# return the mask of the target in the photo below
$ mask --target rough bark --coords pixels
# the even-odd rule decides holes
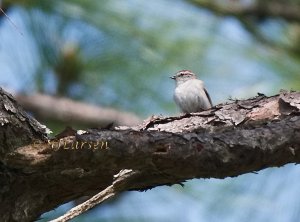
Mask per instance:
[[[183,116],[162,118],[154,117],[140,125],[135,127],[120,127],[110,130],[90,130],[65,133],[63,136],[45,142],[45,129],[25,114],[12,98],[0,90],[1,96],[0,114],[1,126],[0,132],[1,138],[0,217],[0,221],[32,221],[43,213],[52,209],[59,205],[86,195],[90,196],[108,188],[116,182],[117,175],[125,169],[136,172],[129,182],[121,183],[118,187],[118,191],[133,190],[143,190],[162,185],[171,185],[195,178],[221,178],[238,176],[245,173],[257,171],[268,167],[281,166],[288,163],[300,163],[300,92],[283,92],[279,95],[268,97],[262,95],[246,100],[237,100],[227,104],[221,104],[207,111]]]

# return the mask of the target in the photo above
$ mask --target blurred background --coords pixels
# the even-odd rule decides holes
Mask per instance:
[[[175,85],[168,77],[182,69],[189,69],[195,72],[205,83],[215,105],[236,98],[243,99],[255,96],[258,92],[270,95],[278,93],[280,89],[293,90],[300,90],[300,0],[222,0],[109,0],[26,0],[0,0],[0,6],[7,15],[0,13],[0,86],[13,94],[27,111],[49,127],[55,134],[68,125],[80,129],[114,122],[118,125],[133,125],[152,115],[178,115],[172,96]],[[186,182],[184,188],[177,186],[155,188],[146,192],[128,192],[113,200],[73,220],[74,221],[198,221],[300,221],[299,181],[300,167],[291,164],[280,168],[263,170],[255,174],[246,174],[236,178],[195,180]],[[72,207],[74,203],[67,203],[42,216],[42,222],[57,217]],[[107,114],[114,113],[113,117]]]

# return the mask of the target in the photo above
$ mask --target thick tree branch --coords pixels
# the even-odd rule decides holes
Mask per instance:
[[[95,106],[65,98],[54,97],[47,95],[37,93],[32,95],[26,95],[18,94],[15,96],[20,105],[21,105],[27,110],[34,113],[39,120],[53,120],[61,122],[67,125],[77,125],[93,127],[105,126],[111,123],[114,123],[114,125],[121,125],[132,126],[137,124],[142,121],[136,115],[126,112],[122,112],[109,108],[103,108]]]
[[[10,94],[6,93],[0,88],[0,122],[1,126],[0,135],[0,156],[2,156],[16,148],[25,144],[30,143],[35,140],[47,140],[46,134],[50,131],[43,125],[38,122],[34,119],[29,116],[16,102]]]
[[[37,137],[29,143],[28,139],[22,139],[17,148],[11,149],[5,149],[1,159],[0,201],[2,205],[0,209],[1,221],[30,221],[35,219],[44,212],[48,211],[61,204],[85,195],[92,196],[114,184],[116,174],[125,169],[140,173],[125,184],[119,187],[119,191],[130,190],[142,190],[161,185],[170,185],[194,178],[222,178],[235,176],[269,167],[300,162],[300,93],[296,92],[291,93],[283,92],[272,97],[259,96],[250,100],[237,101],[227,104],[221,104],[209,110],[199,113],[179,117],[153,118],[140,126],[132,127],[120,127],[113,130],[98,130],[78,131],[66,137],[46,142],[41,138]],[[5,135],[1,142],[5,148],[7,138],[16,138],[18,127]],[[6,101],[2,100],[0,115],[7,115]],[[2,134],[7,126],[13,127],[15,123],[5,122],[1,129]],[[15,104],[12,98],[8,97],[11,104]],[[15,116],[17,112],[9,114]],[[5,96],[3,91],[1,96]]]

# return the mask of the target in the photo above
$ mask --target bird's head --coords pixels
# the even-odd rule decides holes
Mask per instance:
[[[192,79],[196,79],[197,77],[192,71],[188,70],[180,70],[182,71],[178,71],[174,76],[170,77],[170,78],[175,80],[177,84],[177,85],[185,82]]]

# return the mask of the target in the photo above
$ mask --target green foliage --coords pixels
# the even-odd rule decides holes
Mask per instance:
[[[29,81],[32,86],[23,90],[34,88],[42,92],[48,92],[98,104],[133,111],[143,115],[160,112],[165,113],[174,109],[171,92],[173,83],[167,77],[180,69],[191,69],[203,77],[209,73],[213,76],[243,75],[239,66],[226,68],[228,64],[228,53],[245,61],[251,59],[255,63],[270,70],[278,75],[285,75],[292,72],[283,68],[281,72],[279,67],[286,67],[287,64],[273,63],[273,57],[286,56],[284,50],[277,55],[265,47],[264,52],[268,57],[261,56],[262,45],[255,45],[251,42],[246,41],[239,43],[233,42],[228,38],[229,33],[223,30],[224,22],[210,15],[201,13],[201,11],[179,1],[170,2],[161,0],[156,2],[140,1],[99,1],[85,0],[33,1],[4,1],[5,5],[18,10],[23,22],[24,32],[28,40],[23,43],[32,45],[29,54],[35,58],[35,66]],[[284,24],[279,24],[281,29],[270,29],[274,32],[283,34]],[[291,83],[286,87],[298,88],[294,81],[286,80]],[[265,29],[271,28],[275,25],[265,25]],[[54,83],[49,88],[49,78]],[[296,60],[292,63],[297,65],[300,61]],[[224,96],[223,92],[219,94]]]
[[[21,36],[13,28],[5,39],[4,30],[1,34],[1,50],[2,71],[0,80],[14,75],[20,89],[26,92],[38,91],[72,98],[110,107],[132,111],[144,116],[161,113],[170,115],[175,113],[175,106],[172,100],[173,83],[168,77],[180,69],[191,69],[205,80],[215,105],[229,98],[246,98],[260,92],[268,94],[277,93],[280,88],[300,90],[299,24],[290,23],[277,18],[251,19],[224,16],[218,17],[208,10],[190,5],[188,2],[208,2],[203,0],[199,1],[159,0],[155,1],[139,0],[18,0],[2,0],[3,7],[25,36]],[[267,183],[263,174],[261,180],[256,176],[251,179],[241,178],[236,187],[229,180],[223,187],[211,181],[204,183],[200,191],[195,191],[195,185],[191,189],[192,196],[187,205],[185,197],[179,196],[182,201],[180,216],[192,210],[190,204],[203,210],[194,214],[206,221],[217,221],[221,218],[231,222],[233,217],[243,219],[235,221],[245,221],[260,209],[269,210],[267,204],[256,206],[259,197],[245,197],[249,184],[259,187],[252,192],[256,192]],[[163,217],[167,205],[173,203],[165,220],[174,221],[179,213],[175,200],[181,192],[168,189],[162,192],[151,206],[161,208],[151,215],[155,218],[156,213],[160,212],[159,218]],[[136,217],[136,212],[140,207],[140,202],[134,200],[131,207],[126,198],[123,214],[116,211],[108,216],[110,222],[113,214],[117,220],[147,220],[147,216]],[[270,179],[266,192],[274,184],[281,188],[281,182],[277,179],[288,173],[284,172]],[[285,194],[282,188],[279,192],[286,197],[282,203],[292,202],[294,206],[299,206],[299,201]],[[66,127],[52,121],[45,124],[54,131]],[[1,29],[8,31],[4,27],[5,18],[1,17]],[[128,216],[128,206],[134,210],[133,216]],[[145,210],[141,208],[140,215],[146,215]],[[297,185],[293,189],[297,194],[298,184],[292,183]],[[164,206],[160,206],[162,199],[166,202]],[[269,220],[275,215],[267,214]],[[298,178],[291,174],[289,178]],[[231,211],[228,215],[228,203]],[[247,3],[256,1],[242,1]],[[286,211],[293,207],[286,207]]]

